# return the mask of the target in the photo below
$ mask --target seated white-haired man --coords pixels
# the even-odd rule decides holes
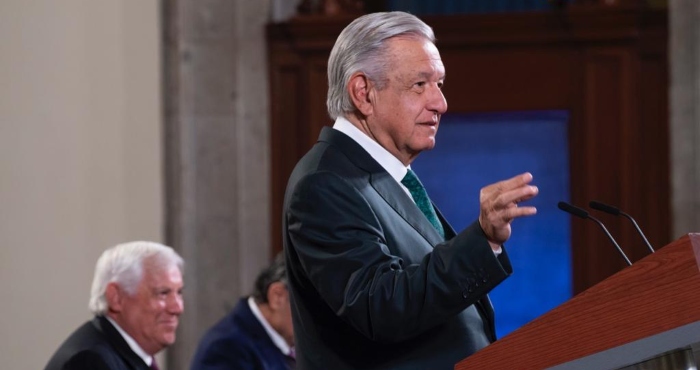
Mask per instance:
[[[158,369],[153,355],[174,343],[179,316],[183,311],[183,301],[182,297],[184,260],[171,248],[154,242],[137,241],[117,245],[105,251],[97,261],[91,292],[89,307],[95,317],[80,327],[67,338],[48,362],[45,370],[96,369],[118,370],[125,369]]]

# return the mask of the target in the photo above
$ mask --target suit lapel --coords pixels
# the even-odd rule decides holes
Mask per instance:
[[[128,364],[131,369],[149,369],[146,364],[137,354],[133,352],[124,339],[114,326],[103,316],[98,316],[93,319],[93,324],[98,330],[102,332],[118,353],[121,358]]]
[[[370,182],[373,188],[379,193],[389,206],[417,231],[422,236],[433,246],[443,241],[442,238],[417,206],[390,175],[386,171],[370,173]]]
[[[352,139],[343,133],[328,127],[323,127],[318,141],[323,141],[335,146],[345,153],[350,160],[358,167],[369,173],[370,184],[392,209],[414,228],[430,245],[434,246],[443,241],[441,237],[410,197],[389,173],[358,144]],[[440,216],[441,222],[445,225],[444,219]]]

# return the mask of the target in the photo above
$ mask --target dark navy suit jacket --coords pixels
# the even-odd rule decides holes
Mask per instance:
[[[252,370],[288,370],[287,358],[274,343],[267,333],[262,325],[252,312],[247,302],[247,297],[239,301],[232,311],[206,332],[200,342],[191,366],[191,370],[220,370],[229,369]]]
[[[456,363],[495,340],[493,308],[486,294],[513,272],[506,251],[496,257],[477,221],[458,234],[437,212],[445,230],[445,239],[437,232],[397,181],[357,143],[342,132],[325,126],[315,146],[298,163],[291,175],[286,189],[283,220],[284,246],[292,307],[298,370],[391,369],[452,369]]]
[[[146,370],[150,367],[135,353],[131,349],[115,327],[104,317],[99,316],[81,326],[66,339],[49,361],[44,370]]]

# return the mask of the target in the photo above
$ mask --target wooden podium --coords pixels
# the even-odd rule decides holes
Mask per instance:
[[[629,266],[480,351],[456,364],[455,370],[478,369],[619,369],[681,350],[700,343],[700,233],[691,233],[662,248]]]

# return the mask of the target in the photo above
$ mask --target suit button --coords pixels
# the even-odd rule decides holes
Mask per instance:
[[[468,294],[467,290],[463,290],[462,295],[465,300],[467,298],[469,294]]]

